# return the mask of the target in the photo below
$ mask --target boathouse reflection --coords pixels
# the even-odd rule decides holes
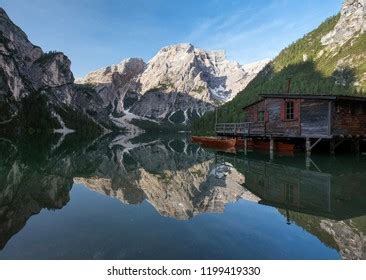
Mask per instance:
[[[217,152],[216,157],[217,162],[228,161],[232,162],[236,169],[244,175],[245,179],[244,187],[260,198],[259,203],[279,208],[318,216],[336,220],[342,220],[362,216],[366,214],[366,167],[366,161],[361,161],[351,164],[352,158],[339,159],[327,157],[314,159],[311,168],[300,158],[281,158],[271,161],[257,155],[251,158],[250,156],[232,155]]]

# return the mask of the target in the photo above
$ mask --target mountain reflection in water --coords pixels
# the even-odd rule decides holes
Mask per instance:
[[[327,247],[336,250],[343,259],[366,259],[366,240],[366,162],[362,157],[355,161],[355,157],[314,157],[310,167],[306,168],[304,157],[277,157],[271,161],[264,155],[253,153],[246,156],[239,154],[233,155],[207,150],[189,143],[185,137],[151,139],[143,138],[128,140],[123,136],[109,135],[90,141],[79,135],[70,134],[64,139],[59,139],[56,135],[49,138],[31,137],[18,137],[19,140],[0,138],[0,258],[11,258],[13,247],[6,244],[27,228],[26,224],[30,217],[39,213],[44,209],[52,210],[65,208],[73,199],[71,192],[74,187],[81,185],[94,192],[116,198],[125,205],[143,205],[146,200],[161,216],[173,218],[179,221],[191,219],[201,213],[216,213],[220,219],[215,222],[223,228],[230,219],[224,211],[225,205],[243,201],[251,203],[267,205],[260,208],[267,212],[264,207],[274,207],[290,226],[300,227]],[[219,240],[221,228],[216,230],[217,242],[226,242],[228,252],[218,256],[173,255],[173,258],[232,258],[236,255],[230,253],[232,242],[244,242],[237,236],[238,240]],[[238,252],[236,257],[251,258],[298,258],[285,248],[283,254],[273,252],[267,255],[254,254],[242,256]],[[238,236],[247,230],[243,225],[229,225],[238,231]],[[192,234],[191,239],[195,239],[203,249],[206,245],[205,240]],[[160,254],[152,258],[165,258],[169,255]],[[261,234],[270,236],[274,232],[262,232]],[[17,252],[17,257],[22,257],[22,253]],[[254,216],[256,212],[244,214]],[[72,258],[82,257],[74,254]],[[33,255],[28,258],[39,258]],[[159,250],[158,246],[153,250]]]

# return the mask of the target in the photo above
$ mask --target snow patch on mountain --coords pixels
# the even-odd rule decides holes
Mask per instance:
[[[188,124],[194,119],[213,109],[217,105],[232,100],[256,75],[268,62],[267,60],[242,66],[236,62],[227,60],[224,51],[208,51],[197,48],[190,44],[183,43],[175,45],[164,47],[146,64],[142,60],[137,58],[127,59],[118,64],[109,66],[92,72],[83,78],[76,80],[76,83],[91,85],[103,101],[104,106],[109,109],[112,116],[117,117],[127,111],[136,116],[159,121],[165,121],[173,123]]]

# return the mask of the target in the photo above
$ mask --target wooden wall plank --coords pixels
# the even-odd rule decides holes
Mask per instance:
[[[301,104],[300,111],[301,109],[301,126],[302,136],[320,135],[329,136],[329,131],[328,129],[329,125],[329,116],[328,112],[329,108],[329,104],[327,100],[315,100],[305,99]]]

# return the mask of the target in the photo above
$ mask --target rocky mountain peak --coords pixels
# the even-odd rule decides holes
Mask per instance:
[[[1,128],[12,130],[15,126],[24,129],[44,129],[48,131],[52,129],[60,133],[80,129],[90,129],[99,130],[103,126],[112,127],[113,125],[104,113],[104,109],[100,105],[99,98],[90,94],[83,89],[77,90],[74,84],[74,77],[70,68],[71,62],[68,57],[61,52],[55,51],[43,52],[41,48],[32,44],[25,33],[16,25],[12,22],[4,10],[0,8],[0,124]],[[103,125],[101,123],[103,117]]]
[[[257,75],[264,67],[265,66],[270,62],[270,59],[264,59],[256,62],[245,64],[242,67],[247,74],[250,75]]]
[[[332,47],[336,46],[340,46],[344,44],[351,39],[360,33],[366,32],[366,0],[345,0],[340,13],[340,17],[338,22],[333,30],[322,38],[321,41],[323,45],[328,45]]]
[[[146,68],[145,62],[140,58],[129,58],[124,60],[119,63],[99,69],[90,73],[83,78],[80,78],[75,81],[78,84],[85,84],[90,85],[94,88],[102,102],[102,106],[106,108],[110,108],[108,113],[118,114],[118,115],[122,113],[124,109],[124,100],[127,92],[131,91],[136,92],[139,84],[137,79]]]
[[[4,10],[0,8],[0,61],[2,81],[7,83],[4,94],[9,98],[18,101],[23,97],[27,96],[31,93],[46,89],[53,90],[60,102],[69,103],[71,100],[71,88],[65,88],[60,91],[60,87],[65,86],[72,85],[74,81],[73,75],[70,69],[71,61],[61,52],[51,51],[53,52],[44,53],[41,48],[32,44],[25,33],[17,26],[12,22]]]
[[[121,61],[120,63],[105,67],[89,73],[83,78],[76,79],[76,83],[97,85],[102,84],[111,83],[114,78],[119,75],[126,77],[132,78],[137,76],[143,72],[146,66],[145,62],[140,58],[129,58]]]
[[[44,54],[40,47],[34,45],[29,41],[27,36],[18,26],[14,24],[8,16],[4,9],[0,8],[0,35],[2,46],[0,44],[0,52],[9,55],[10,51],[14,56],[17,56],[17,59],[23,61],[21,67],[26,67],[32,64],[36,60],[40,58]]]
[[[175,52],[185,52],[189,53],[193,51],[194,50],[194,46],[192,44],[188,43],[178,43],[178,44],[166,46],[161,48],[158,53],[159,54],[166,52],[174,51]]]
[[[243,68],[236,62],[227,61],[225,55],[225,51],[206,51],[202,49],[196,48],[191,44],[183,43],[162,48],[149,62],[146,71],[140,76],[141,88],[141,92],[145,93],[153,90],[157,90],[165,92],[180,92],[188,94],[195,98],[211,103],[218,99],[224,101],[242,89],[246,84],[246,74]]]
[[[160,121],[162,120],[174,123],[186,123],[212,109],[218,104],[230,100],[250,82],[261,69],[265,66],[264,62],[246,66],[242,66],[236,62],[227,60],[224,51],[207,51],[196,47],[188,43],[182,43],[161,48],[157,54],[146,64],[141,59],[135,58],[125,60],[118,64],[109,66],[89,73],[86,77],[75,81],[80,84],[91,84],[103,101],[105,107],[109,107],[114,116],[119,116],[127,110],[137,117],[142,117]]]

